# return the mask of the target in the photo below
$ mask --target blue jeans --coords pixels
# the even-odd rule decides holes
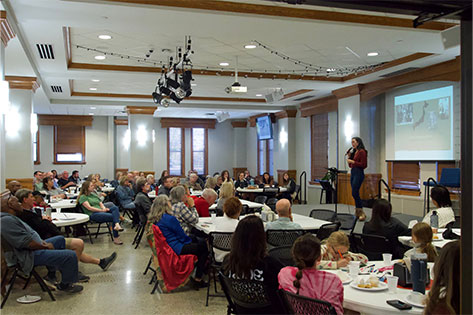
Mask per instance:
[[[75,252],[71,250],[65,249],[65,240],[63,236],[57,236],[46,239],[45,242],[52,243],[55,249],[53,250],[34,250],[34,266],[47,266],[49,271],[57,268],[61,272],[62,278],[61,283],[66,284],[74,283],[78,281],[78,260]]]
[[[122,207],[126,209],[135,209],[136,206],[135,206],[134,202],[130,202],[128,203],[122,204]]]
[[[355,201],[356,208],[361,208],[363,207],[362,202],[359,191],[362,184],[364,180],[364,172],[362,168],[354,167],[353,167],[351,171],[351,175],[350,179],[352,191],[352,195]]]
[[[117,223],[119,223],[119,210],[117,206],[113,206],[109,208],[111,210],[108,212],[95,212],[90,215],[90,219],[96,222],[101,223],[109,222],[113,222],[113,226]],[[114,237],[118,237],[119,236],[118,231],[117,231],[113,229],[113,233]]]

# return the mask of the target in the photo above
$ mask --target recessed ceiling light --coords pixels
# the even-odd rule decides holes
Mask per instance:
[[[191,83],[191,86],[195,86],[194,87],[198,85],[195,83]]]
[[[257,94],[254,96],[258,97],[262,97],[264,95],[260,94]]]
[[[92,79],[93,82],[100,82],[100,80],[98,79]]]
[[[95,110],[96,108],[97,107],[92,107],[94,106],[90,107],[91,110]]]
[[[106,56],[104,55],[98,55],[94,57],[96,60],[102,60],[106,59]]]
[[[333,68],[329,68],[328,67],[327,72],[333,72],[337,70]]]
[[[370,52],[366,55],[369,56],[377,56],[380,54],[377,52]]]
[[[113,37],[111,35],[103,34],[99,35],[98,34],[98,38],[104,40],[109,40]]]
[[[218,65],[223,66],[229,66],[229,63],[227,62],[222,62]]]
[[[89,89],[89,90],[94,91],[98,90],[96,89],[98,88],[92,87],[90,88]]]
[[[94,113],[89,113],[89,115],[94,115]]]
[[[256,48],[256,45],[252,44],[249,44],[244,46],[246,49],[252,49]]]

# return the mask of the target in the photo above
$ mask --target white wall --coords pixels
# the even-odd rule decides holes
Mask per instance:
[[[216,129],[208,129],[208,166],[209,168],[208,173],[212,175],[215,172],[221,172],[224,170],[228,170],[233,177],[233,167],[242,166],[246,165],[237,165],[233,164],[234,160],[234,129],[231,125],[231,121],[224,121],[224,122],[216,124]],[[240,148],[240,150],[245,151],[245,147]]]
[[[129,151],[130,149],[130,145],[129,138],[127,139],[125,135],[127,135],[128,125],[115,125],[115,144],[116,142],[115,151],[115,168],[124,168],[129,169],[130,165],[130,155]],[[127,137],[132,137],[129,133]]]
[[[247,139],[246,144],[247,163],[247,167],[253,177],[257,175],[257,134],[256,127],[249,127],[245,130],[247,131],[246,135]]]
[[[53,152],[54,148],[53,137],[53,126],[40,126],[40,157],[41,165],[34,165],[34,170],[48,171],[55,169],[59,172],[66,170],[70,172],[73,170],[79,170],[80,177],[84,177],[92,173],[100,173],[103,178],[113,178],[114,176],[110,169],[109,164],[114,162],[109,157],[109,152],[115,150],[109,141],[108,132],[108,117],[99,116],[95,116],[91,127],[85,127],[86,131],[86,149],[85,156],[86,164],[64,164],[57,165],[53,164]]]
[[[338,140],[339,148],[338,153],[339,169],[348,169],[347,162],[346,164],[345,154],[348,148],[351,147],[351,138],[355,137],[360,135],[360,95],[355,95],[350,97],[349,97],[338,100],[338,121],[339,135]]]
[[[247,165],[246,143],[247,139],[247,133],[246,128],[233,128],[233,136],[234,141],[233,150],[234,157],[233,158],[233,163],[234,167],[246,167]]]
[[[155,140],[154,147],[154,159],[153,157],[154,165],[155,177],[158,178],[160,177],[163,170],[167,169],[167,129],[161,127],[160,119],[154,119]]]

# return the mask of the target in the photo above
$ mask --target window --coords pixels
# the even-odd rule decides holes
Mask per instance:
[[[207,174],[208,160],[208,130],[204,128],[191,128],[191,169],[196,170],[199,174],[203,175]]]
[[[184,157],[185,153],[184,149],[185,145],[184,134],[184,128],[168,128],[168,169],[170,175],[184,176]]]
[[[40,163],[40,157],[39,138],[39,127],[33,137],[33,159],[34,165],[39,165]]]
[[[265,172],[268,172],[273,177],[273,156],[274,142],[272,138],[268,140],[261,140],[257,141],[258,147],[257,146],[258,157],[257,161],[258,165],[258,174],[261,175]]]
[[[326,168],[328,168],[329,130],[329,126],[328,113],[324,113],[311,116],[311,180],[320,179],[324,177],[327,171]]]
[[[54,164],[85,164],[85,126],[65,126],[59,125],[54,127]]]

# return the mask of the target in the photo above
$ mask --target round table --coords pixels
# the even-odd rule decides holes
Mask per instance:
[[[75,208],[77,204],[77,200],[63,199],[62,200],[55,202],[50,202],[49,205],[52,209],[60,209],[71,208]]]
[[[242,193],[259,193],[259,194],[263,193],[264,189],[262,188],[237,188],[236,191]],[[279,191],[280,193],[288,191],[287,190],[287,188],[285,187],[279,187]]]
[[[60,213],[54,212],[50,214],[53,220],[52,223],[54,223],[57,227],[61,227],[74,225],[87,222],[89,221],[89,216],[85,214],[77,213]]]

